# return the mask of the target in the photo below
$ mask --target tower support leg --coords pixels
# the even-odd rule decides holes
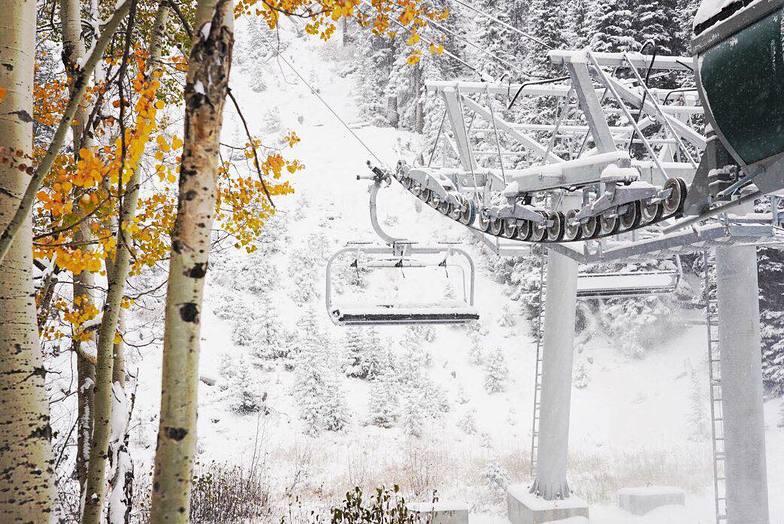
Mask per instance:
[[[769,524],[763,406],[760,325],[758,294],[757,252],[755,246],[729,246],[716,248],[717,296],[719,325],[718,330],[719,339],[723,421],[726,456],[725,461],[727,518],[728,524]]]
[[[570,412],[578,266],[577,262],[564,255],[550,251],[548,257],[542,364],[542,383],[539,432],[536,467],[536,477],[530,489],[520,486],[510,486],[507,499],[510,522],[514,524],[532,524],[578,516],[588,517],[588,507],[583,501],[571,496],[566,477]]]
[[[531,492],[547,500],[566,498],[571,494],[566,480],[573,359],[573,348],[575,321],[578,263],[564,255],[551,251],[548,255],[547,288],[544,325],[540,422],[536,468],[536,476]]]

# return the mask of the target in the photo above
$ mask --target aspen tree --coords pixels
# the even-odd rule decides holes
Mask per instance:
[[[92,430],[95,371],[93,363],[87,360],[79,350],[81,345],[94,345],[94,336],[90,335],[89,341],[77,339],[72,340],[72,348],[77,356],[77,430],[76,475],[83,495],[86,483],[90,441]],[[62,57],[65,69],[69,77],[69,96],[75,96],[74,84],[79,72],[79,65],[85,54],[85,46],[82,37],[82,27],[81,6],[79,0],[61,0],[60,5],[63,45]],[[95,278],[92,272],[85,270],[73,275],[73,302],[83,308],[94,305],[93,290],[95,286]],[[74,156],[79,159],[81,147],[91,147],[93,141],[85,130],[87,115],[86,107],[83,103],[76,111],[71,127]],[[82,242],[88,245],[93,236],[90,231],[90,221],[86,220],[76,228],[74,242]],[[74,207],[79,208],[78,200]]]
[[[19,224],[18,230],[0,267],[0,522],[27,522],[44,523],[50,520],[53,491],[51,432],[45,384],[45,370],[38,336],[32,277],[32,223],[29,214]],[[0,82],[4,95],[0,101],[0,181],[0,228],[5,229],[14,215],[27,186],[33,136],[33,78],[36,20],[36,4],[34,0],[18,0],[4,3],[4,12],[0,21]]]
[[[129,396],[125,388],[123,344],[115,338],[120,319],[124,294],[131,263],[130,237],[129,228],[136,214],[141,178],[140,162],[142,154],[128,155],[127,163],[122,167],[131,173],[122,203],[116,232],[117,246],[114,259],[107,262],[108,289],[98,334],[96,373],[95,410],[89,460],[85,506],[82,520],[83,524],[98,524],[101,519],[107,484],[106,475],[106,465],[109,454],[110,435],[114,432],[122,440],[128,428],[111,428],[111,420],[127,420],[128,415],[124,413],[122,417],[112,417],[112,409],[128,409]],[[148,82],[153,84],[148,93],[142,95],[146,100],[138,118],[136,129],[140,135],[148,132],[155,124],[154,94],[161,73],[160,58],[162,39],[168,11],[165,3],[161,3],[156,16],[151,39]],[[114,515],[117,519],[125,514],[125,510],[115,508]],[[115,442],[113,457],[117,458],[120,442]],[[118,497],[117,504],[127,504],[131,502]],[[115,489],[121,489],[116,478],[112,480]]]
[[[233,2],[229,0],[200,0],[197,8],[195,30],[184,96],[185,100],[184,144],[179,179],[178,209],[172,240],[166,308],[162,374],[162,393],[152,498],[151,523],[177,522],[186,523],[189,518],[190,496],[196,438],[198,363],[200,344],[200,320],[204,282],[207,269],[211,230],[214,216],[219,158],[219,144],[224,104],[227,94],[233,44]]]

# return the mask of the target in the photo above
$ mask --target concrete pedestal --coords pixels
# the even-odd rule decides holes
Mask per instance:
[[[574,495],[565,500],[545,500],[530,493],[528,486],[520,484],[508,487],[507,500],[508,518],[512,524],[540,524],[581,517],[587,520],[589,513],[588,504]]]
[[[629,488],[625,488],[618,491],[618,502],[620,508],[635,515],[643,515],[661,506],[676,505],[685,505],[685,493],[679,488],[659,486],[649,486],[651,487]]]
[[[410,511],[415,513],[420,516],[423,520],[429,524],[469,524],[469,505],[464,503],[456,503],[448,502],[424,503],[414,503],[407,506]]]

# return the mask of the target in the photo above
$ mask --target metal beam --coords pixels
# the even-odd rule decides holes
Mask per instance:
[[[615,143],[599,98],[593,86],[593,82],[587,67],[587,58],[584,54],[580,62],[576,56],[574,61],[570,61],[566,65],[574,85],[580,107],[585,116],[593,138],[599,152],[604,153],[615,151]]]
[[[520,142],[525,148],[533,151],[541,156],[548,162],[563,162],[563,159],[552,153],[548,153],[547,148],[540,144],[534,139],[514,128],[511,124],[496,116],[495,121],[496,126]],[[463,102],[466,107],[476,113],[490,124],[491,116],[489,111],[479,104],[467,97],[463,97]]]
[[[694,58],[690,57],[672,56],[657,56],[651,65],[651,56],[638,53],[629,53],[630,58],[635,67],[646,69],[651,66],[653,70],[694,71],[695,69]],[[553,50],[548,53],[551,62],[556,65],[564,65],[575,60],[580,60],[580,54],[585,52],[582,50]],[[626,65],[622,53],[593,53],[599,63],[603,67],[613,68]]]

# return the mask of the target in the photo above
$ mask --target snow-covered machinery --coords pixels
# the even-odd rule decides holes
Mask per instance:
[[[390,183],[389,176],[379,168],[372,168],[372,175],[357,177],[374,181],[370,189],[370,217],[373,228],[386,245],[382,246],[364,243],[353,243],[336,252],[328,261],[326,271],[326,306],[329,317],[336,325],[445,324],[461,324],[480,319],[474,304],[475,266],[470,254],[453,243],[443,243],[425,246],[387,234],[379,224],[376,203],[378,191],[382,186]],[[348,292],[340,296],[336,292],[333,274],[339,261],[344,261],[344,268],[359,275],[363,272],[387,272],[385,294],[375,298],[367,289],[357,289],[353,296]],[[390,301],[389,283],[393,280],[389,273],[401,278],[394,287],[399,289],[405,280],[411,292],[408,300]],[[441,274],[440,279],[448,293],[442,293],[428,302],[422,297],[439,289],[433,274]]]
[[[736,199],[743,186],[754,184],[757,196],[784,188],[784,132],[784,31],[782,31],[784,0],[704,0],[695,17],[692,50],[696,57],[698,87],[707,118],[719,140],[713,140],[695,181],[696,190],[690,199],[688,208],[698,214],[715,201]]]
[[[648,87],[650,75],[690,75],[690,57],[652,56],[635,53],[598,53],[582,51],[551,51],[550,61],[565,68],[568,75],[550,80],[508,85],[478,82],[428,82],[428,90],[441,96],[446,110],[427,165],[410,166],[401,161],[392,176],[414,195],[448,217],[493,236],[527,242],[568,242],[605,237],[645,227],[682,214],[688,188],[707,140],[698,130],[702,111],[696,91],[681,88],[659,89]],[[500,114],[516,103],[540,108],[531,123],[511,123]],[[441,166],[433,167],[433,161],[439,153]]]

